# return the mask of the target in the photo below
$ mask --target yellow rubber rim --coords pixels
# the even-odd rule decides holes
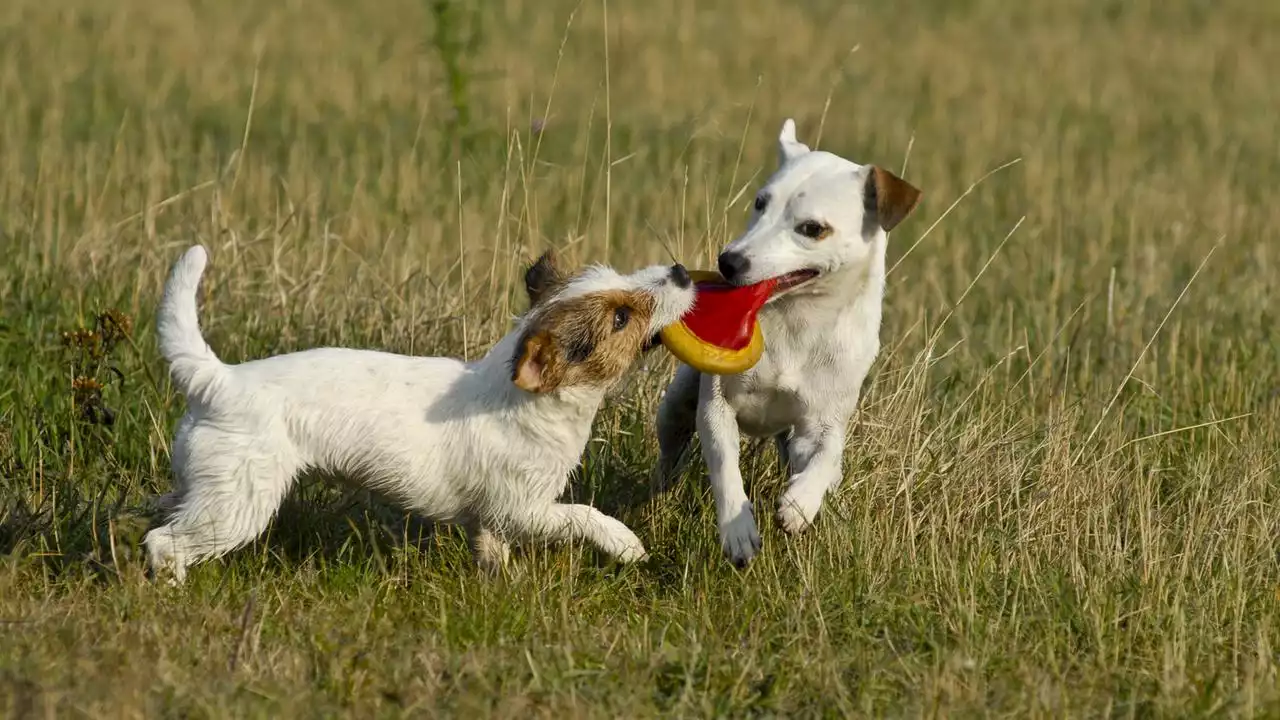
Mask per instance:
[[[763,336],[758,321],[753,326],[751,339],[745,347],[735,350],[712,345],[700,339],[680,321],[661,331],[660,335],[664,345],[678,360],[703,373],[721,375],[741,373],[753,367],[760,359],[764,350]],[[723,280],[717,272],[696,270],[689,273],[694,282]]]

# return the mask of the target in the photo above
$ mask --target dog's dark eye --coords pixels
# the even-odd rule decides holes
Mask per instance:
[[[830,227],[820,222],[813,220],[807,220],[798,224],[795,228],[795,232],[805,237],[812,239],[821,239],[830,233]]]
[[[769,196],[766,194],[760,194],[755,198],[754,205],[754,209],[758,212],[762,211],[767,207],[769,200]]]
[[[613,331],[617,332],[625,328],[629,321],[631,316],[631,308],[623,306],[615,309],[613,320]]]

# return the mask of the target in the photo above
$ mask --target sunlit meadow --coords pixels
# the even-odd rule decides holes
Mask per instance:
[[[12,717],[558,716],[1243,716],[1280,714],[1280,507],[1280,337],[1276,333],[1280,160],[1280,4],[1243,0],[853,3],[383,0],[6,0],[0,8],[0,710]],[[583,546],[524,547],[500,579],[479,574],[458,531],[416,523],[376,499],[307,481],[258,544],[196,569],[182,590],[149,583],[137,544],[152,518],[148,498],[167,489],[171,430],[183,407],[156,349],[153,312],[168,265],[194,241],[211,248],[200,316],[210,344],[229,362],[326,344],[477,358],[524,308],[520,265],[550,247],[569,263],[608,262],[624,268],[673,259],[701,268],[742,228],[754,189],[775,167],[777,128],[792,116],[809,144],[894,169],[926,191],[922,207],[892,235],[883,342],[846,455],[847,478],[807,535],[788,539],[771,519],[782,484],[772,448],[761,446],[744,463],[766,549],[746,572],[721,558],[704,470],[697,463],[672,494],[650,497],[654,411],[673,362],[657,351],[603,410],[571,494],[625,520],[654,556],[642,567],[618,568]]]

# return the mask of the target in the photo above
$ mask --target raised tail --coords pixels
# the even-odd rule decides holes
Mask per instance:
[[[161,354],[170,362],[170,373],[174,383],[185,395],[199,394],[225,367],[204,340],[200,330],[197,312],[196,291],[207,261],[207,251],[201,246],[197,245],[188,249],[171,269],[157,313],[157,329]]]

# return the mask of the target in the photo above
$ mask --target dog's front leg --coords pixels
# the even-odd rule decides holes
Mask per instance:
[[[624,523],[588,505],[550,503],[542,505],[532,505],[519,511],[510,519],[516,530],[525,536],[557,541],[584,540],[591,543],[607,554],[624,563],[639,562],[648,556],[642,542]]]
[[[834,420],[827,422],[800,423],[788,442],[788,455],[791,465],[791,475],[787,489],[781,498],[778,514],[779,523],[789,533],[798,533],[810,526],[818,514],[826,494],[837,486],[842,478],[842,463],[847,421]]]
[[[697,428],[717,510],[719,533],[723,551],[737,567],[745,567],[760,549],[761,542],[749,499],[746,494],[739,465],[740,435],[735,412],[724,397],[720,377],[713,375],[703,375],[700,389]]]

